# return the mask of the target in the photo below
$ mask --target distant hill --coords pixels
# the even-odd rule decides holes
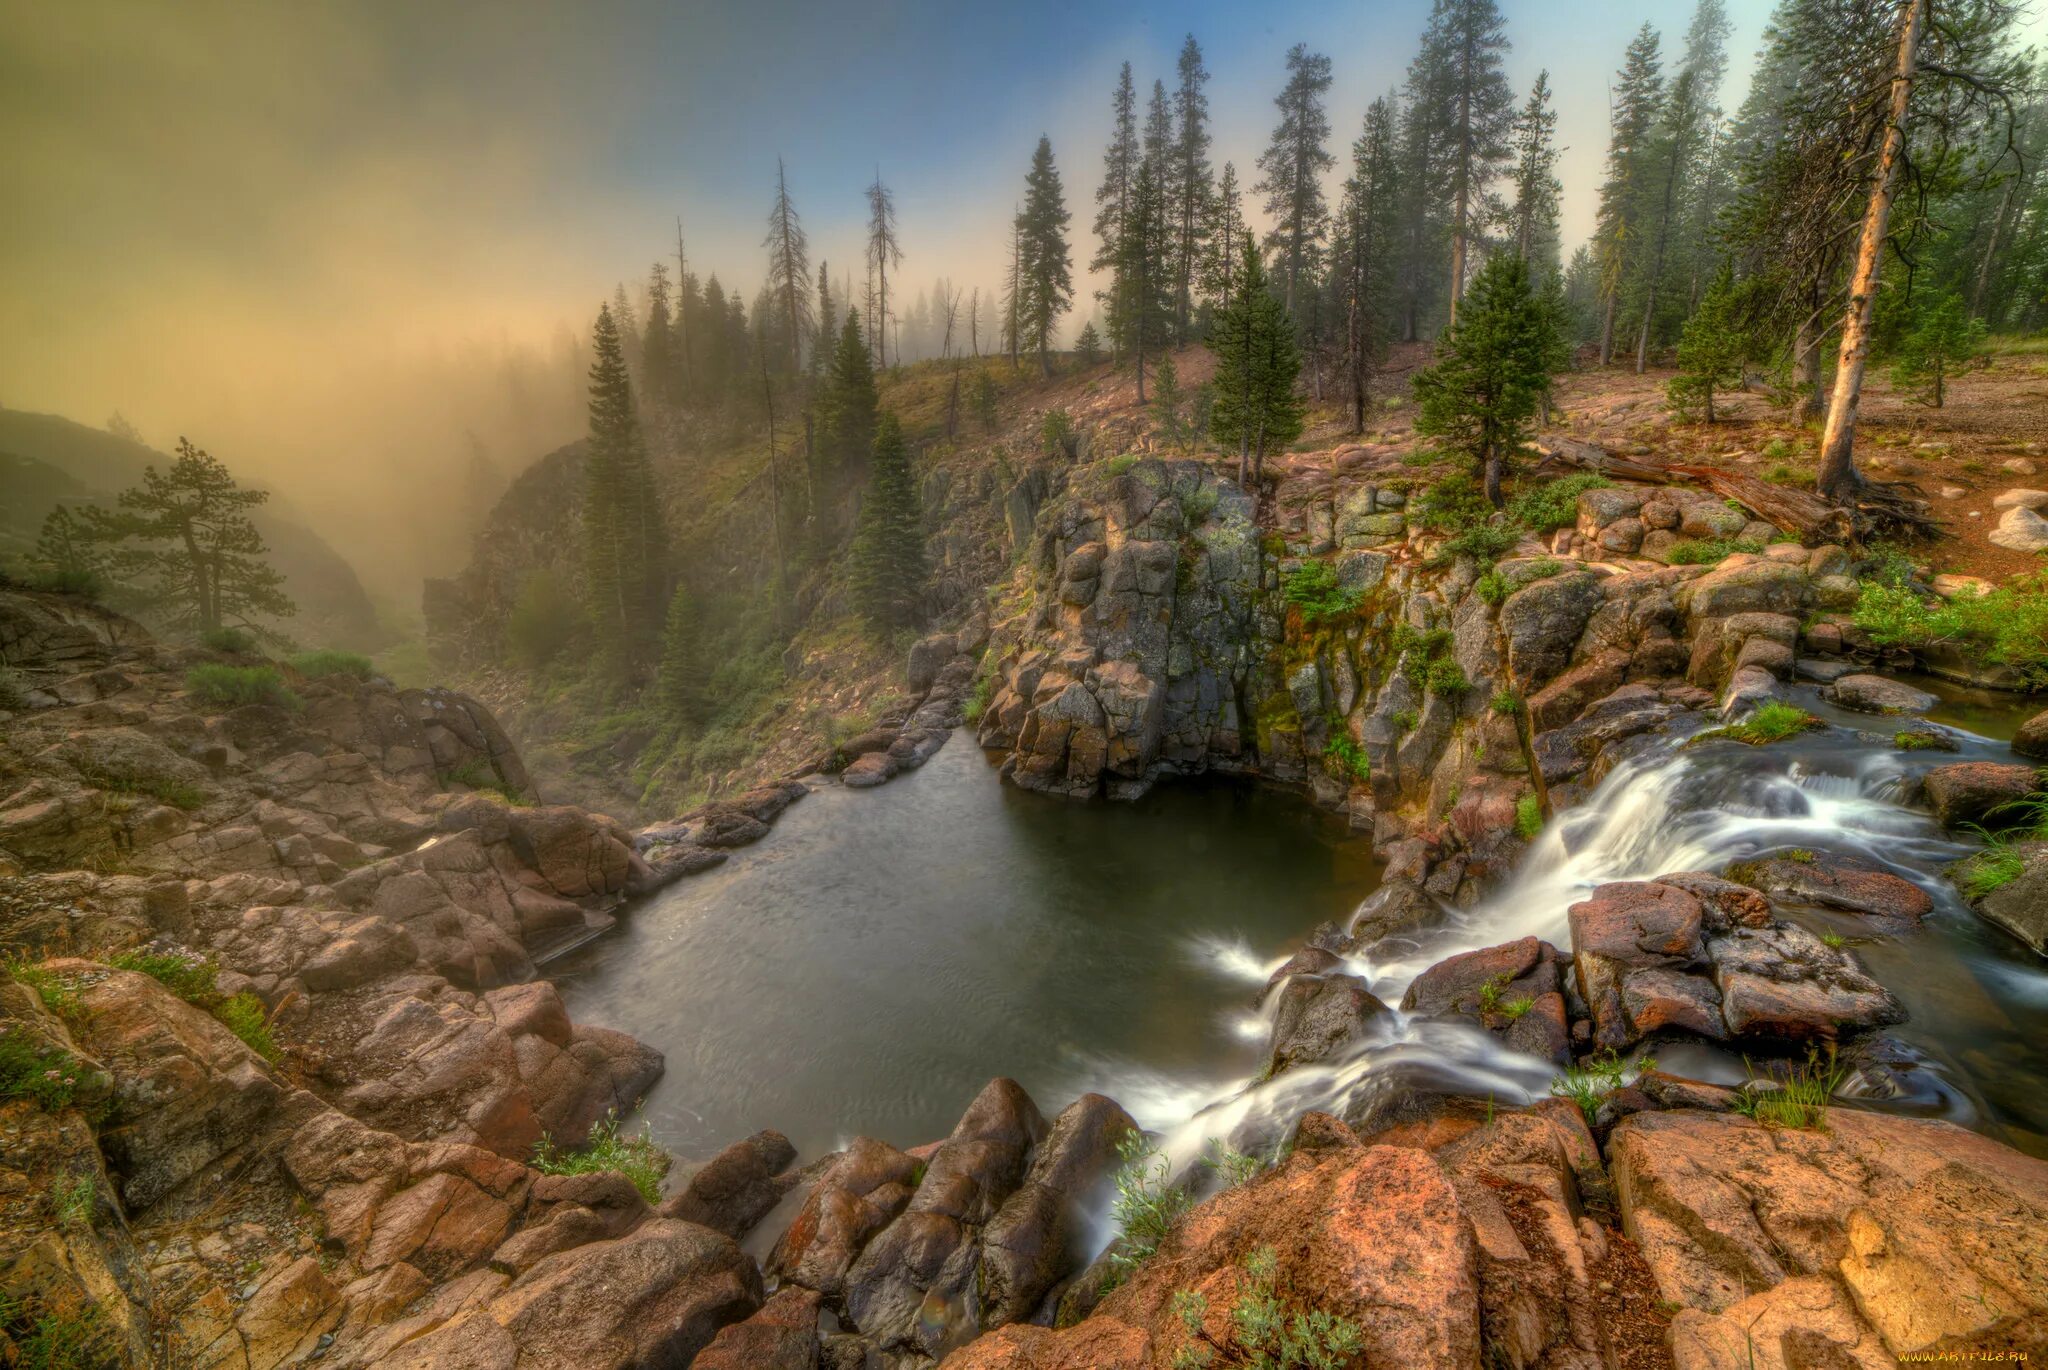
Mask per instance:
[[[0,409],[0,556],[13,556],[32,547],[43,518],[55,504],[111,504],[118,491],[138,483],[147,464],[167,465],[172,457],[145,445],[54,415]],[[298,616],[278,626],[307,644],[373,651],[391,641],[352,566],[314,530],[291,517],[274,502],[255,511],[253,520],[271,548],[271,562],[286,578],[286,591],[300,607]]]

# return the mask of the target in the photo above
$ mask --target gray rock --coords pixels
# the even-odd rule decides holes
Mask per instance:
[[[1920,713],[1932,708],[1938,702],[1935,696],[1911,686],[1880,676],[1869,674],[1854,674],[1838,678],[1827,692],[1832,700],[1841,707],[1864,712],[1884,714]]]
[[[2015,506],[2006,510],[1995,529],[1987,535],[1990,542],[2007,549],[2031,553],[2048,551],[2048,521],[2028,507]]]
[[[1329,1059],[1362,1036],[1368,1022],[1388,1009],[1357,976],[1333,975],[1295,977],[1282,988],[1276,1008],[1269,1073],[1276,1074],[1290,1067]]]

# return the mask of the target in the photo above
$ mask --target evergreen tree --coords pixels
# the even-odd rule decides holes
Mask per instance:
[[[853,548],[853,592],[861,613],[878,632],[888,632],[914,626],[926,576],[921,513],[917,491],[900,426],[894,415],[884,412],[876,425],[868,491],[860,512]]]
[[[808,239],[789,195],[783,161],[778,156],[776,193],[768,219],[768,232],[762,243],[770,252],[765,292],[780,306],[782,333],[775,369],[794,376],[802,364],[802,351],[814,320],[809,293]]]
[[[31,557],[42,569],[34,583],[37,588],[75,594],[93,594],[101,589],[101,575],[105,560],[88,521],[59,503],[46,513]]]
[[[1663,92],[1658,33],[1646,22],[1630,43],[1611,101],[1611,136],[1594,237],[1594,255],[1599,270],[1600,360],[1603,366],[1612,360],[1617,319],[1631,268],[1641,255],[1637,244],[1643,212],[1650,136],[1662,106]]]
[[[622,344],[630,374],[639,378],[644,389],[645,384],[641,346],[642,338],[631,301],[621,281],[615,287],[612,305],[615,321],[621,332]]]
[[[1076,339],[1076,354],[1083,367],[1092,367],[1102,359],[1102,339],[1093,321],[1089,320],[1084,323]]]
[[[648,304],[645,332],[639,349],[644,400],[652,408],[666,408],[680,403],[682,398],[677,380],[673,345],[670,286],[665,264],[657,261],[651,267],[647,294]],[[612,323],[616,332],[618,322],[615,318]],[[621,337],[622,359],[624,345]]]
[[[1440,47],[1424,42],[1408,68],[1399,115],[1398,183],[1400,188],[1399,243],[1392,274],[1397,283],[1400,337],[1415,342],[1433,327],[1447,274],[1438,270],[1439,253],[1448,231],[1440,188],[1444,181],[1442,131],[1449,78]]]
[[[1318,254],[1326,233],[1328,212],[1320,177],[1336,162],[1325,146],[1331,130],[1323,101],[1332,82],[1330,59],[1296,43],[1286,56],[1289,79],[1275,103],[1282,113],[1266,152],[1258,159],[1263,176],[1256,189],[1266,195],[1265,209],[1275,223],[1266,244],[1279,260],[1281,301],[1290,319],[1316,273]]]
[[[1894,384],[1929,407],[1944,407],[1947,378],[1981,355],[1986,328],[1982,321],[1971,316],[1959,294],[1946,291],[1918,308],[1912,328],[1904,337],[1893,366]]]
[[[702,639],[702,622],[696,598],[686,586],[679,583],[669,600],[662,639],[658,683],[660,703],[670,719],[683,723],[700,723],[706,715],[710,696],[711,658]]]
[[[268,491],[241,488],[223,464],[181,436],[172,465],[161,473],[154,464],[145,467],[141,485],[119,492],[114,510],[91,507],[80,510],[89,540],[107,546],[106,571],[169,627],[201,635],[239,624],[275,636],[252,621],[254,616],[290,617],[297,609],[283,591],[283,576],[263,560],[269,549],[247,513],[268,500]]]
[[[1502,253],[1493,255],[1475,277],[1459,319],[1439,338],[1436,364],[1418,374],[1413,383],[1418,402],[1416,433],[1443,438],[1448,446],[1470,458],[1483,478],[1486,496],[1496,509],[1504,506],[1502,484],[1507,464],[1523,445],[1548,383],[1549,367],[1555,355],[1555,324],[1550,312],[1531,291],[1527,264],[1516,254]]]
[[[816,404],[816,426],[811,477],[813,528],[823,545],[837,537],[832,518],[840,493],[861,476],[874,441],[878,402],[872,359],[863,337],[859,310],[849,310]]]
[[[1226,161],[1209,208],[1206,263],[1202,275],[1202,288],[1209,307],[1219,309],[1231,298],[1242,238],[1247,228],[1234,163]]]
[[[1152,412],[1155,430],[1161,439],[1176,450],[1186,451],[1191,437],[1185,411],[1188,398],[1179,385],[1173,355],[1169,351],[1160,357],[1156,370],[1156,382],[1152,405]]]
[[[714,273],[705,282],[701,308],[703,317],[692,324],[692,339],[698,353],[693,362],[699,397],[708,401],[720,400],[729,392],[736,371],[735,360],[730,351],[728,335],[730,317],[726,294]]]
[[[867,264],[876,289],[874,309],[869,320],[877,370],[888,367],[888,272],[892,267],[900,266],[903,255],[897,236],[893,194],[882,181],[877,170],[876,178],[866,192],[869,208]]]
[[[1016,222],[1020,272],[1019,327],[1037,351],[1043,376],[1051,376],[1050,337],[1059,317],[1070,307],[1073,296],[1072,260],[1067,238],[1068,212],[1049,139],[1042,135],[1035,149],[1027,178],[1025,200]]]
[[[1090,271],[1110,272],[1110,285],[1097,297],[1115,315],[1123,285],[1119,270],[1124,241],[1124,225],[1141,153],[1137,121],[1135,88],[1130,65],[1127,61],[1121,67],[1118,84],[1112,98],[1113,130],[1104,158],[1104,176],[1096,195],[1098,208],[1094,229],[1100,247],[1089,265]]]
[[[1145,403],[1146,355],[1163,345],[1171,331],[1172,306],[1166,259],[1171,240],[1162,186],[1155,163],[1149,158],[1140,161],[1125,216],[1117,273],[1122,283],[1109,313],[1108,324],[1118,349],[1132,353],[1136,362],[1138,403]]]
[[[827,263],[821,262],[816,285],[816,340],[809,356],[809,372],[814,379],[824,370],[838,337],[838,328]]]
[[[1239,482],[1252,489],[1263,477],[1263,458],[1268,446],[1290,443],[1303,432],[1306,406],[1294,391],[1301,365],[1291,320],[1271,288],[1256,246],[1248,233],[1242,239],[1240,262],[1235,278],[1235,291],[1215,320],[1207,342],[1216,359],[1215,396],[1209,430],[1219,442],[1239,444]]]
[[[1440,157],[1451,247],[1449,282],[1450,319],[1455,323],[1475,240],[1485,219],[1493,217],[1491,187],[1506,166],[1510,152],[1509,137],[1515,116],[1514,96],[1503,70],[1502,59],[1508,48],[1504,22],[1494,0],[1436,0],[1423,41],[1425,59],[1440,76],[1434,85],[1436,133],[1444,145]]]
[[[1659,320],[1659,303],[1672,315],[1671,303],[1687,304],[1671,277],[1675,236],[1685,221],[1688,203],[1699,195],[1701,178],[1720,118],[1714,96],[1725,67],[1724,43],[1730,27],[1719,0],[1702,0],[1690,29],[1684,58],[1654,127],[1645,159],[1650,173],[1643,219],[1647,253],[1634,294],[1640,298],[1636,359],[1637,374],[1643,373],[1654,336],[1668,336],[1668,325]],[[1679,257],[1684,277],[1689,278],[1697,245],[1682,245]]]
[[[1514,249],[1530,267],[1532,279],[1541,281],[1557,274],[1561,267],[1558,218],[1562,187],[1554,171],[1560,154],[1555,144],[1557,115],[1552,102],[1547,70],[1540,71],[1516,121],[1512,136],[1514,197],[1509,225]]]
[[[973,399],[976,415],[985,432],[994,432],[998,422],[997,406],[999,394],[995,380],[984,366],[977,370]]]
[[[603,656],[612,669],[624,669],[639,659],[659,620],[666,584],[666,539],[618,332],[608,307],[601,307],[593,333],[593,359],[589,373],[589,420],[582,518],[585,588]]]
[[[1697,308],[1685,324],[1677,353],[1679,373],[1669,384],[1666,391],[1674,408],[1683,416],[1699,413],[1707,423],[1715,422],[1714,393],[1740,387],[1750,342],[1731,265],[1724,263]]]
[[[1178,82],[1173,99],[1175,129],[1168,189],[1168,216],[1174,235],[1168,270],[1173,282],[1175,341],[1184,344],[1190,336],[1197,287],[1207,249],[1206,235],[1212,215],[1213,188],[1209,158],[1208,103],[1204,88],[1209,79],[1200,48],[1192,34],[1187,35],[1177,61]]]
[[[1360,138],[1352,145],[1352,172],[1345,185],[1338,218],[1334,285],[1344,327],[1343,360],[1352,433],[1363,433],[1369,404],[1370,386],[1384,347],[1391,301],[1390,273],[1398,236],[1399,194],[1395,117],[1390,101],[1382,97],[1369,106]]]

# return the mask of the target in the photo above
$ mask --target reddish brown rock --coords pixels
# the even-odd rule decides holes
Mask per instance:
[[[1932,896],[1912,882],[1873,865],[1831,853],[1797,850],[1777,853],[1730,868],[1729,876],[1775,898],[1906,922],[1916,922],[1933,910]]]
[[[661,1204],[661,1215],[697,1223],[737,1239],[749,1232],[795,1183],[796,1176],[786,1173],[797,1155],[794,1146],[780,1132],[765,1130],[728,1147],[707,1162],[680,1176],[675,1191]]]
[[[1924,776],[1925,792],[1938,822],[1951,829],[1972,823],[1992,827],[2021,825],[2025,817],[2011,807],[2039,792],[2042,787],[2037,768],[2023,764],[1987,762],[1959,762],[1936,767]]]
[[[1361,1038],[1368,1023],[1387,1008],[1358,977],[1339,974],[1293,977],[1282,987],[1275,1007],[1269,1073],[1278,1073],[1293,1066],[1325,1060],[1338,1054]]]
[[[814,1370],[819,1352],[819,1313],[821,1298],[817,1292],[792,1285],[777,1292],[762,1308],[743,1321],[726,1326],[691,1364],[693,1370]]]
[[[895,1218],[910,1201],[913,1181],[922,1164],[907,1154],[874,1139],[858,1138],[824,1170],[795,1218],[776,1243],[766,1268],[770,1275],[835,1296],[842,1292],[846,1270],[874,1234]]]

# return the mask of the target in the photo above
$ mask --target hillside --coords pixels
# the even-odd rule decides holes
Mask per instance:
[[[57,502],[111,505],[117,492],[138,483],[145,465],[165,466],[171,457],[140,443],[54,415],[0,408],[0,532],[0,559],[16,557],[34,545],[42,520]],[[316,530],[276,498],[255,512],[252,519],[270,548],[270,561],[286,578],[285,590],[300,607],[297,617],[275,626],[308,645],[376,651],[393,640],[352,567]]]

